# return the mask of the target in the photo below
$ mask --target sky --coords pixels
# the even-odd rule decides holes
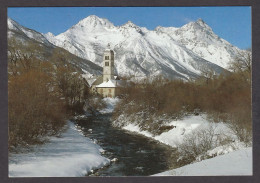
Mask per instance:
[[[24,26],[35,30],[42,33],[52,32],[55,36],[64,32],[71,27],[76,24],[82,19],[90,15],[96,15],[101,18],[105,18],[112,22],[116,26],[125,24],[129,20],[139,26],[148,28],[150,30],[154,30],[157,26],[172,27],[180,27],[192,21],[195,21],[200,18],[204,20],[213,30],[218,35],[232,44],[242,49],[251,48],[251,8],[247,6],[235,6],[231,7],[225,6],[227,7],[37,7],[39,8],[31,7],[24,8],[18,7],[12,8],[8,8],[8,16]]]

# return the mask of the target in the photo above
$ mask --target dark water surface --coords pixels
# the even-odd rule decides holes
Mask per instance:
[[[173,154],[175,150],[169,146],[165,145],[154,140],[148,138],[144,136],[133,133],[117,128],[113,127],[110,120],[112,114],[102,114],[97,117],[90,117],[92,118],[78,120],[76,123],[82,128],[84,135],[93,140],[97,142],[105,151],[104,156],[110,159],[116,158],[119,159],[115,162],[112,162],[110,165],[99,170],[92,175],[96,176],[146,176],[162,172],[174,167],[172,163],[175,159]]]

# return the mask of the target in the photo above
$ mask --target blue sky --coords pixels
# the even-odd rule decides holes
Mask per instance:
[[[17,8],[8,8],[8,16],[22,25],[42,33],[51,32],[56,35],[65,31],[69,28],[77,23],[82,19],[90,15],[96,15],[102,18],[106,18],[111,21],[115,25],[121,25],[125,23],[129,20],[138,25],[147,28],[151,30],[160,25],[167,27],[171,26],[175,27],[179,27],[191,21],[195,21],[199,18],[202,18],[213,30],[216,34],[238,47],[243,49],[251,47],[251,7],[56,7],[30,8],[32,7],[24,8],[19,7]]]

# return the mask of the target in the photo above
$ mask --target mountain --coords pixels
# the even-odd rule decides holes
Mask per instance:
[[[195,22],[191,22],[187,24],[180,28],[166,27],[157,27],[155,30],[158,32],[167,34],[179,43],[183,45],[187,48],[195,53],[202,58],[203,58],[226,69],[228,68],[228,62],[234,58],[238,52],[242,51],[225,40],[216,35],[213,31],[202,19],[199,19]]]
[[[208,25],[204,21],[200,19],[195,22],[189,23],[179,28],[171,27],[158,27],[154,30],[149,30],[143,27],[139,27],[130,21],[123,25],[119,26],[115,26],[108,20],[92,15],[80,21],[65,32],[55,36],[51,33],[45,34],[46,39],[54,45],[61,47],[82,58],[87,59],[101,66],[102,66],[102,54],[109,43],[115,52],[115,65],[116,71],[119,75],[126,76],[144,77],[162,75],[170,79],[179,78],[186,79],[198,77],[203,69],[203,71],[211,69],[217,74],[228,68],[228,62],[235,58],[236,53],[242,51],[216,35]]]
[[[102,68],[90,61],[76,56],[72,54],[66,50],[58,47],[49,42],[42,34],[34,30],[25,27],[21,25],[12,19],[8,18],[8,45],[9,49],[13,48],[20,51],[25,54],[31,54],[35,55],[39,59],[45,61],[50,61],[54,54],[59,57],[64,59],[65,64],[70,62],[78,71],[87,76],[102,74]]]
[[[24,43],[29,40],[33,40],[35,43],[35,41],[45,45],[49,47],[54,47],[54,45],[49,42],[42,34],[36,31],[25,27],[20,25],[20,24],[10,18],[9,17],[7,22],[8,24],[8,38],[12,38],[13,37],[18,41],[20,41]]]

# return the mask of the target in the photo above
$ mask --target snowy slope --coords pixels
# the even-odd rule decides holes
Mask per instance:
[[[145,76],[152,76],[163,75],[168,78],[193,78],[199,75],[201,69],[211,69],[218,73],[228,66],[228,62],[235,57],[235,53],[240,50],[224,40],[218,37],[207,24],[200,19],[198,21],[190,23],[179,28],[171,27],[158,27],[154,30],[149,30],[143,27],[139,27],[130,21],[123,25],[119,26],[115,26],[108,20],[92,15],[77,23],[65,32],[55,36],[49,33],[44,36],[53,44],[59,46],[80,57],[90,60],[95,63],[101,65],[103,52],[107,45],[109,43],[116,53],[115,58],[116,71],[121,75],[134,76],[138,77]]]
[[[181,167],[173,170],[168,171],[154,175],[155,176],[210,176],[223,176],[238,175],[236,176],[245,175],[252,175],[253,173],[252,160],[252,147],[248,148],[247,148],[232,152],[231,153],[219,156],[199,162]]]
[[[103,151],[101,147],[94,143],[89,139],[81,134],[81,132],[78,132],[73,123],[69,122],[68,125],[68,129],[59,137],[52,137],[49,142],[43,145],[35,147],[35,151],[19,154],[9,154],[9,176],[12,177],[74,177],[83,176],[95,169],[100,168],[110,163],[110,160],[100,155],[102,151]]]
[[[40,33],[34,30],[26,28],[15,21],[9,18],[8,19],[8,46],[13,47],[17,50],[18,50],[19,48],[22,53],[28,53],[28,51],[39,59],[44,61],[48,61],[50,57],[51,57],[53,52],[57,47],[51,43]],[[102,68],[99,66],[85,59],[80,58],[70,53],[66,50],[64,49],[60,49],[59,52],[60,56],[65,55],[66,62],[71,63],[80,71],[84,73],[88,76],[93,75],[97,75],[102,73]],[[53,35],[49,34],[47,35],[51,36]],[[33,44],[33,48],[32,50],[32,46]]]
[[[32,39],[33,40],[51,47],[54,47],[42,34],[36,31],[25,27],[20,25],[20,24],[10,18],[9,17],[7,22],[8,24],[8,38],[15,36],[18,39],[23,41],[24,43],[24,40]],[[19,36],[19,37],[17,36],[18,34]]]
[[[165,33],[170,36],[177,41],[201,57],[214,63],[224,68],[228,68],[228,60],[232,60],[238,52],[240,52],[239,48],[235,47],[225,40],[216,35],[213,31],[202,19],[198,19],[196,22],[192,22],[185,25],[177,29],[173,29],[172,27],[165,28],[161,27],[157,27],[156,30],[162,33]]]

